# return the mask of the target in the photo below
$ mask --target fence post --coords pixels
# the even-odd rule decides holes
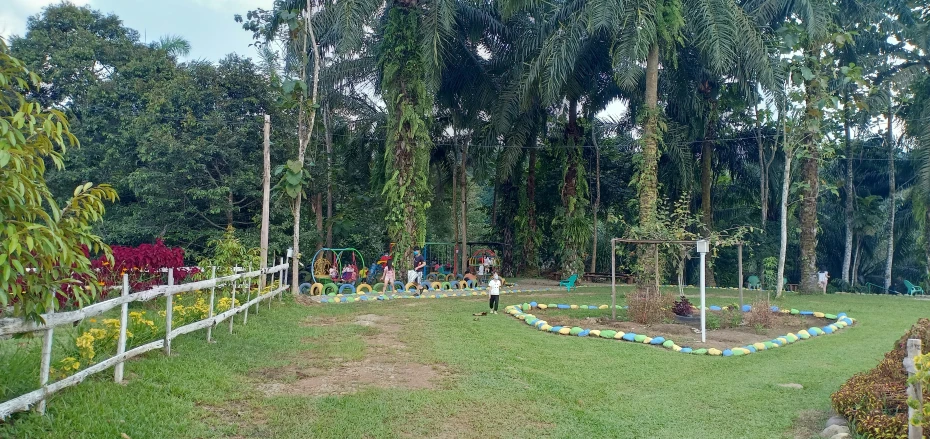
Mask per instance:
[[[173,294],[170,289],[166,297],[166,332],[164,342],[164,354],[170,356],[171,350],[171,337],[173,313]],[[174,281],[173,268],[168,268],[168,285],[169,287],[174,285]]]
[[[918,403],[917,408],[908,407],[908,439],[923,439],[923,427],[918,425],[913,425],[911,422],[914,418],[916,414],[922,412],[922,406],[923,394],[922,387],[920,382],[916,382],[908,386],[907,393],[907,397],[916,399]],[[907,356],[904,360],[904,365],[910,379],[916,373],[915,361],[922,351],[922,344],[921,339],[908,339],[907,344]]]
[[[281,288],[284,286],[284,276],[285,270],[281,270],[280,272],[279,270],[279,283],[278,287]],[[283,290],[278,292],[279,301],[283,301]],[[280,264],[284,264],[285,259],[283,256],[280,260]]]
[[[257,285],[257,292],[256,297],[260,297],[262,294],[262,288]],[[260,301],[255,304],[255,314],[257,315],[259,311],[260,305]],[[256,283],[265,284],[265,282],[261,282],[261,278],[265,275],[261,275],[256,279]],[[252,271],[252,264],[250,263],[249,271]],[[249,284],[251,292],[251,280]],[[260,271],[264,271],[263,267]]]
[[[245,277],[245,287],[247,294],[246,305],[251,299],[251,278]],[[244,312],[243,325],[247,324],[248,315],[250,306],[246,306]],[[248,271],[251,272],[252,270],[252,265],[250,262]]]
[[[128,317],[128,302],[124,302],[121,306],[120,329],[117,347],[117,355],[122,355],[125,351],[127,339]],[[114,382],[119,383],[123,382],[124,362],[120,361],[114,366]],[[129,293],[129,289],[128,274],[124,273],[122,276],[123,283],[121,297],[125,299]]]
[[[43,415],[45,415],[47,391],[47,386],[49,378],[53,337],[53,328],[49,327],[44,334],[41,357],[40,374],[40,385],[43,390],[43,397],[38,405],[38,412]]]
[[[233,310],[235,307],[235,301],[237,280],[236,282],[234,279],[231,291],[231,295],[230,306],[229,310]],[[233,331],[233,326],[235,314],[234,312],[229,319],[229,331],[231,335]]]
[[[209,303],[209,318],[212,318],[214,314],[214,308],[215,292],[216,286],[214,282],[214,284],[211,288]],[[212,329],[214,325],[207,326],[207,341],[210,342],[212,341]],[[212,278],[215,282],[216,276],[216,268],[214,265],[212,268],[211,280]]]

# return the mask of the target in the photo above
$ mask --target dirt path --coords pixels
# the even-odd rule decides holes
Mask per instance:
[[[265,382],[259,384],[258,388],[267,396],[286,395],[322,396],[354,393],[365,388],[435,389],[440,381],[445,370],[441,365],[427,365],[412,361],[408,346],[398,338],[403,327],[387,317],[373,314],[359,315],[352,321],[341,324],[353,324],[375,328],[379,331],[374,335],[365,338],[366,348],[364,358],[358,361],[341,362],[337,367],[327,368],[291,366],[262,371]],[[337,324],[332,318],[308,322],[309,326],[327,326]],[[287,376],[297,376],[296,381],[288,382]]]

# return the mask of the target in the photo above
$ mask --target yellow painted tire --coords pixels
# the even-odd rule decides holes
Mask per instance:
[[[467,289],[467,283],[464,281],[459,281],[457,282],[459,290],[460,289]]]
[[[430,285],[431,286],[433,290],[437,290],[437,291],[442,289],[441,283],[439,282],[431,282]]]
[[[311,286],[310,291],[309,290],[310,295],[318,295],[322,294],[323,288],[324,287],[322,283],[315,283]]]
[[[356,288],[356,292],[359,294],[363,294],[363,290],[364,294],[371,293],[372,291],[372,287],[366,283],[362,283]]]
[[[407,283],[404,288],[404,290],[408,292],[413,291],[415,291],[417,288],[416,284],[412,283]]]

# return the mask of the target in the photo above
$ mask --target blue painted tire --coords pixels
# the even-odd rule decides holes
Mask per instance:
[[[344,290],[348,289],[351,290],[351,294],[355,294],[356,292],[356,288],[354,285],[350,284],[343,284],[339,287],[338,292],[338,294],[344,294]]]
[[[300,293],[303,294],[307,294],[311,291],[312,284],[308,283],[302,283],[304,284],[300,284],[299,289]]]

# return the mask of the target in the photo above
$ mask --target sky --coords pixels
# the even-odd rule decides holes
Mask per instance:
[[[76,5],[88,5],[94,9],[114,14],[121,18],[125,26],[137,30],[144,41],[152,41],[166,35],[180,35],[191,43],[191,54],[184,59],[217,61],[232,52],[248,57],[256,58],[255,49],[249,46],[252,41],[251,33],[243,30],[240,24],[234,21],[234,14],[244,15],[251,9],[261,8],[270,9],[274,0],[71,0]],[[40,12],[47,5],[60,3],[60,0],[0,0],[0,36],[21,35],[25,34],[27,18]]]

